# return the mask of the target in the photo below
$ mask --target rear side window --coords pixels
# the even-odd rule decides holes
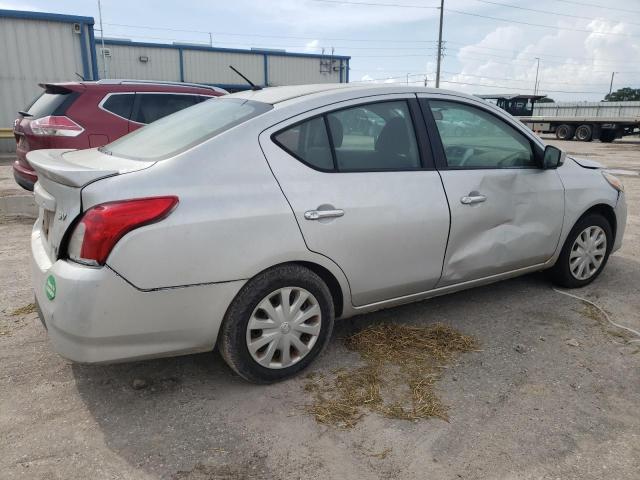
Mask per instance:
[[[275,141],[284,149],[297,158],[315,168],[322,170],[333,170],[333,161],[331,149],[323,117],[317,117],[296,125],[278,134],[274,137]]]
[[[133,120],[140,123],[148,124],[166,116],[194,105],[200,102],[199,96],[195,95],[171,94],[154,94],[145,93],[137,95],[137,105],[135,114]]]
[[[413,123],[407,101],[401,100],[371,103],[327,113],[290,127],[276,134],[273,138],[278,145],[292,155],[315,169],[347,172],[393,170],[416,170],[422,167]]]
[[[160,160],[172,157],[183,151],[207,140],[272,109],[272,105],[260,102],[236,98],[226,98],[222,97],[213,101],[202,102],[189,109],[180,111],[137,130],[101,148],[100,151],[117,156],[139,160]]]
[[[135,94],[131,93],[132,94],[111,94],[102,105],[102,108],[116,115],[128,120],[130,118],[133,106]]]
[[[26,111],[34,118],[39,118],[54,115],[64,115],[67,109],[77,96],[74,92],[68,91],[57,92],[55,93],[45,90],[46,91],[36,98]]]

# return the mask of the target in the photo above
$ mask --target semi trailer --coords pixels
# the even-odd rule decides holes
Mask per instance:
[[[536,95],[516,94],[518,95],[478,95],[482,98],[493,103],[510,113],[537,133],[554,133],[559,140],[570,140],[574,139],[585,142],[595,140],[608,143],[628,135],[636,135],[640,133],[640,101],[604,102],[572,102],[542,103],[538,101],[547,96],[541,95]]]

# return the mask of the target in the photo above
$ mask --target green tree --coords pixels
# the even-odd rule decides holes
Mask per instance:
[[[547,97],[545,97],[538,100],[537,99],[537,103],[555,103],[555,100],[551,98]]]
[[[604,101],[634,101],[640,100],[640,88],[634,89],[629,87],[625,87],[617,90],[605,96]]]

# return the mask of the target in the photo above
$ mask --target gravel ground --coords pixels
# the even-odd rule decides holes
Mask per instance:
[[[29,220],[0,220],[0,400],[0,477],[4,479],[282,479],[314,478],[333,479],[457,479],[461,478],[540,479],[637,479],[640,468],[640,344],[627,344],[624,335],[579,301],[554,292],[542,273],[340,322],[327,352],[310,369],[330,376],[334,369],[358,363],[357,355],[346,350],[340,338],[366,325],[389,321],[421,325],[441,321],[479,339],[481,351],[461,355],[435,387],[443,401],[450,406],[450,422],[434,419],[415,423],[369,414],[351,431],[318,425],[302,408],[311,401],[303,376],[273,386],[251,386],[232,374],[216,353],[110,366],[74,366],[52,352],[35,313],[12,315],[15,310],[32,302],[28,269]],[[549,141],[570,152],[631,172],[624,176],[630,212],[625,243],[596,282],[576,293],[602,305],[615,321],[640,329],[640,175],[640,142],[627,141],[610,144]]]

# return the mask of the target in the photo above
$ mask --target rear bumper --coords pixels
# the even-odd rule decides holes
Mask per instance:
[[[33,191],[34,185],[37,180],[37,175],[35,170],[26,167],[16,160],[13,164],[13,173],[16,183],[26,190]]]
[[[199,352],[213,349],[221,322],[228,306],[242,285],[242,281],[150,291],[141,291],[132,286],[108,267],[92,268],[62,260],[51,262],[43,246],[37,221],[31,237],[31,269],[36,300],[51,343],[56,352],[72,361],[84,363],[96,363],[134,360]],[[54,296],[47,295],[45,285],[50,276],[55,280]]]

